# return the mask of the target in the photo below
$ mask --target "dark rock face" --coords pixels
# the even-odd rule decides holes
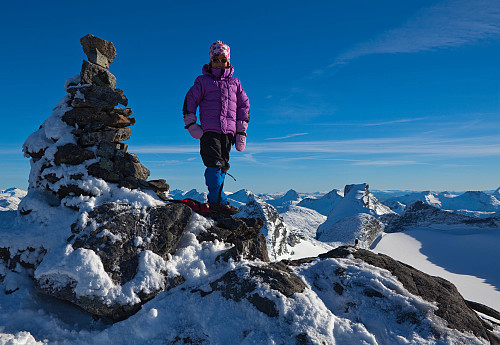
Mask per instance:
[[[87,160],[95,158],[95,154],[91,151],[84,149],[78,145],[72,144],[67,144],[59,148],[55,155],[54,164],[59,165],[64,164],[77,165],[81,164]]]
[[[115,129],[111,128],[104,128],[104,130],[98,132],[82,133],[79,142],[82,146],[93,146],[97,144],[102,141],[116,142],[130,139],[131,133],[131,128],[119,128]]]
[[[329,252],[318,256],[321,258],[345,258],[350,255],[357,259],[360,259],[371,265],[390,271],[403,285],[409,292],[415,295],[420,296],[427,301],[436,302],[438,309],[435,314],[448,322],[448,327],[464,332],[471,332],[475,335],[485,339],[489,339],[492,343],[496,343],[495,337],[485,324],[467,304],[454,285],[445,279],[428,275],[410,266],[395,260],[383,254],[375,254],[370,251],[362,249],[356,249],[352,247],[339,247]],[[366,291],[367,296],[373,293],[370,291]]]
[[[67,91],[71,93],[74,99],[71,104],[74,107],[95,107],[99,108],[108,107],[114,107],[120,104],[127,106],[129,101],[121,89],[113,89],[107,86],[93,85],[87,86],[73,87]],[[85,98],[78,98],[77,94],[78,90]]]
[[[427,204],[422,201],[416,201],[408,206],[407,206],[403,214],[399,216],[392,214],[381,217],[380,221],[385,224],[385,232],[395,232],[402,231],[406,228],[417,226],[428,226],[432,224],[446,224],[450,225],[455,224],[460,224],[471,225],[481,227],[498,227],[498,220],[492,217],[488,218],[477,218],[445,211],[433,206]]]
[[[265,262],[269,262],[269,260],[265,236],[259,234],[264,224],[264,220],[257,218],[236,218],[220,216],[216,217],[217,225],[211,228],[207,232],[203,232],[197,236],[198,242],[208,241],[212,241],[216,239],[224,242],[234,244],[234,247],[230,249],[221,255],[220,259],[227,261],[231,258],[237,262],[243,259],[252,260],[260,260]]]
[[[135,124],[135,119],[128,117],[132,114],[132,110],[129,107],[124,109],[120,107],[112,108],[92,108],[74,108],[64,114],[62,118],[64,122],[73,127],[78,126],[79,129],[91,129],[91,125],[97,123],[102,124],[102,128],[106,127],[121,128]]]
[[[80,248],[91,249],[100,257],[105,269],[116,283],[123,284],[131,280],[135,275],[137,267],[139,253],[145,250],[149,250],[166,259],[167,254],[173,254],[179,242],[183,232],[191,216],[191,211],[187,206],[180,204],[171,204],[150,209],[147,213],[147,217],[142,214],[132,212],[129,205],[119,205],[111,203],[100,206],[89,213],[89,218],[95,221],[91,226],[81,229],[75,226],[72,230],[77,235],[73,242],[73,248]],[[138,244],[137,238],[148,239]]]
[[[275,317],[279,316],[279,312],[274,301],[269,298],[260,296],[256,291],[258,285],[263,283],[271,289],[287,297],[291,296],[295,293],[302,293],[306,287],[302,280],[293,274],[287,266],[282,263],[272,263],[262,267],[250,266],[250,271],[247,275],[244,269],[233,270],[227,273],[220,278],[210,284],[212,291],[207,292],[199,290],[194,290],[191,292],[200,292],[203,297],[215,291],[220,291],[223,297],[239,302],[244,299],[251,303],[257,309],[270,317]]]

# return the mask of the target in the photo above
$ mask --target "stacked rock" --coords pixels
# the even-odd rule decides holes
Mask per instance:
[[[135,124],[135,119],[131,117],[132,109],[117,106],[120,104],[126,107],[129,101],[121,89],[116,88],[116,77],[107,70],[117,54],[113,43],[89,34],[81,38],[80,42],[89,61],[84,60],[80,75],[67,81],[65,87],[68,95],[55,107],[53,115],[26,141],[23,147],[25,154],[33,159],[32,170],[30,177],[30,187],[44,188],[55,193],[61,199],[70,196],[96,196],[91,188],[83,188],[81,181],[88,177],[94,177],[132,189],[152,189],[161,197],[169,188],[164,180],[146,181],[150,174],[149,170],[142,165],[135,154],[127,152],[128,144],[122,143],[131,137],[131,126]],[[57,130],[64,126],[64,130]]]

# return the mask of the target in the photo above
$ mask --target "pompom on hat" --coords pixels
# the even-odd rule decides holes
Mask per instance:
[[[222,54],[230,63],[230,48],[226,43],[225,45],[222,41],[218,40],[211,45],[210,50],[210,60],[212,60],[213,56],[217,54]]]

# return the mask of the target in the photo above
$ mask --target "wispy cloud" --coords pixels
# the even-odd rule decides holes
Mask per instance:
[[[473,157],[500,156],[500,136],[490,136],[455,138],[449,138],[422,136],[414,136],[341,140],[305,141],[281,142],[248,142],[245,152],[245,160],[255,160],[254,155],[263,154],[281,154],[285,153],[300,154],[340,153],[345,154],[386,154],[417,155],[428,155],[454,157]],[[198,153],[198,146],[176,146],[163,146],[134,146],[131,151],[145,154],[150,153],[187,154]]]
[[[429,163],[426,163],[408,160],[367,160],[365,161],[361,161],[353,163],[353,165],[368,166],[392,166],[411,165],[429,165]]]
[[[400,27],[387,31],[372,41],[364,42],[340,55],[329,67],[339,66],[359,57],[372,54],[391,53],[412,53],[459,46],[484,39],[495,38],[500,35],[500,2],[495,0],[461,0],[457,1],[444,1],[434,6],[423,9],[407,22]]]
[[[361,124],[361,126],[380,126],[397,124],[404,123],[420,121],[428,119],[425,117],[420,117],[418,118],[410,118],[394,120],[390,121],[378,122],[369,123]]]
[[[182,163],[184,163],[179,160],[144,160],[143,163],[149,163],[159,165],[177,165]]]
[[[254,164],[265,165],[265,163],[260,162],[255,158],[253,153],[245,153],[242,155],[238,155],[234,156],[233,154],[232,160],[242,161],[249,162]]]
[[[199,153],[199,145],[167,145],[149,146],[133,145],[135,146],[130,146],[129,151],[139,154],[169,153],[174,154],[184,154]]]
[[[438,138],[409,137],[389,138],[373,138],[350,140],[332,141],[312,141],[252,144],[248,146],[251,152],[262,153],[266,152],[273,153],[340,153],[363,154],[408,154],[431,155],[457,157],[500,156],[500,138],[497,136],[489,136],[487,137],[448,139]]]
[[[387,126],[392,125],[403,124],[411,122],[416,122],[420,121],[429,120],[431,117],[418,117],[414,118],[405,118],[387,121],[375,122],[322,122],[317,125],[324,126],[335,126],[339,127],[344,126],[358,126],[362,127],[381,126]]]
[[[298,136],[308,135],[310,133],[294,133],[296,134],[290,134],[282,137],[268,138],[263,140],[279,140],[286,139]]]

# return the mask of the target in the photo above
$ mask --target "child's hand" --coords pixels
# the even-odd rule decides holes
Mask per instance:
[[[203,135],[203,131],[200,125],[196,123],[197,118],[195,114],[190,113],[185,115],[184,116],[184,122],[186,126],[184,127],[189,130],[188,131],[191,136],[196,139],[200,139]]]
[[[192,137],[196,139],[200,139],[203,135],[203,131],[200,125],[198,124],[194,124],[188,128],[189,133]]]
[[[236,129],[235,146],[237,151],[242,151],[245,149],[246,143],[246,132],[248,125],[247,121],[242,121],[240,120],[236,122]]]
[[[238,134],[236,135],[236,139],[235,146],[237,151],[242,151],[245,149],[246,143],[246,135]]]

